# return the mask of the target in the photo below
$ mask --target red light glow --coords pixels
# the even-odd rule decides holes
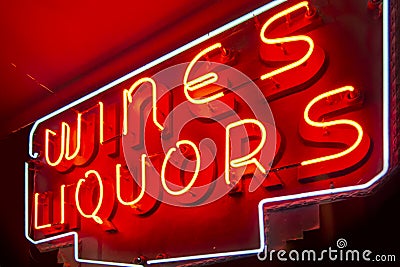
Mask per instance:
[[[261,76],[260,79],[263,80],[270,78],[278,74],[288,71],[301,65],[307,61],[310,57],[314,49],[314,42],[310,37],[303,35],[285,37],[277,38],[270,39],[265,36],[265,32],[270,25],[279,19],[288,15],[293,12],[302,8],[306,8],[308,13],[309,9],[309,5],[308,1],[304,1],[276,14],[269,19],[267,21],[262,27],[260,33],[260,37],[263,42],[267,44],[274,45],[280,45],[284,43],[291,42],[303,41],[309,43],[309,48],[306,54],[300,59],[294,62],[272,71]]]

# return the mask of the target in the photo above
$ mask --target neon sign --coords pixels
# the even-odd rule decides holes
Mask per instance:
[[[311,12],[310,10],[308,1],[304,1],[287,9],[278,13],[269,19],[263,26],[260,33],[261,40],[266,44],[278,44],[280,45],[289,42],[295,42],[300,41],[307,42],[309,46],[307,53],[300,59],[294,62],[270,72],[262,75],[260,79],[264,80],[272,77],[276,75],[290,70],[299,66],[307,61],[310,57],[314,49],[314,44],[313,40],[309,37],[303,35],[269,39],[265,37],[265,33],[268,27],[274,22],[280,18],[284,17],[289,15],[295,11],[301,8],[306,8],[307,12],[306,13],[307,16]]]
[[[264,209],[293,200],[310,201],[313,197],[326,198],[333,194],[362,191],[381,179],[389,169],[388,124],[388,73],[387,54],[388,2],[384,1],[383,26],[380,30],[383,38],[383,76],[378,78],[354,72],[348,75],[355,67],[341,67],[353,55],[341,47],[322,40],[339,38],[337,30],[347,25],[322,22],[322,15],[329,16],[324,6],[314,6],[307,1],[280,1],[272,2],[164,56],[78,100],[38,120],[32,127],[28,151],[31,159],[25,166],[26,237],[36,245],[68,240],[75,246],[74,255],[77,262],[121,266],[140,266],[144,263],[131,259],[146,258],[146,264],[151,264],[260,253],[265,250]],[[105,231],[107,235],[105,248],[121,252],[116,257],[104,251],[100,259],[92,250],[78,252],[78,240],[84,243],[86,237],[98,239]],[[203,229],[206,222],[212,222],[214,230]],[[198,241],[191,247],[185,246],[193,237]],[[154,73],[152,67],[157,65],[164,70]],[[354,61],[361,68],[374,67]],[[181,63],[174,65],[168,61],[172,58]],[[255,18],[263,24],[248,23]],[[353,38],[350,30],[343,38]],[[326,54],[335,56],[327,63]],[[351,10],[347,16],[356,16]]]

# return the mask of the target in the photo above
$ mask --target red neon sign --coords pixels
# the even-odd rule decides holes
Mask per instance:
[[[270,78],[281,73],[283,73],[299,66],[307,61],[310,57],[313,52],[314,48],[314,41],[309,37],[304,35],[285,37],[269,39],[264,35],[268,27],[277,20],[289,15],[297,10],[302,8],[306,8],[306,15],[310,14],[310,10],[308,1],[304,1],[291,7],[278,13],[269,19],[263,26],[260,33],[261,40],[266,44],[273,45],[281,45],[288,42],[296,42],[300,41],[307,42],[309,46],[307,53],[303,57],[298,60],[294,62],[274,70],[268,73],[264,74],[260,77],[262,81],[263,80]]]
[[[242,29],[232,28],[226,32],[220,30],[203,43],[199,41],[190,49],[174,56],[183,63],[171,66],[168,61],[159,64],[164,70],[153,74],[151,67],[139,75],[133,75],[39,120],[32,129],[29,152],[32,159],[26,166],[27,217],[32,218],[33,225],[26,224],[26,237],[35,243],[44,243],[71,236],[84,242],[87,235],[97,239],[107,231],[107,247],[112,251],[120,251],[118,258],[105,254],[102,259],[88,260],[96,253],[89,251],[76,259],[81,262],[111,265],[128,264],[130,257],[144,255],[150,264],[224,256],[260,253],[265,247],[263,217],[264,208],[299,199],[306,202],[316,196],[322,199],[327,195],[363,190],[379,180],[387,172],[388,148],[385,139],[387,133],[387,95],[381,78],[354,73],[347,75],[352,69],[343,65],[353,53],[322,40],[337,40],[337,30],[346,26],[336,22],[323,26],[319,14],[327,11],[323,6],[311,6],[308,1],[276,1],[261,8],[257,14],[264,23],[259,27],[242,23],[246,16],[234,22]],[[361,68],[374,68],[368,64],[353,62]],[[191,247],[185,246],[193,239],[198,241]],[[350,31],[342,38],[354,38]],[[335,56],[327,63],[326,54]],[[203,228],[212,222],[213,230]],[[356,16],[350,10],[348,16]],[[378,97],[370,99],[372,93]]]

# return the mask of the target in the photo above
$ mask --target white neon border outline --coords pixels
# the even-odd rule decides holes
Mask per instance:
[[[210,258],[235,256],[261,253],[266,250],[264,227],[264,216],[263,205],[269,203],[326,195],[366,189],[378,181],[388,172],[390,155],[389,146],[390,135],[389,132],[389,108],[390,104],[389,97],[390,90],[389,73],[389,16],[390,0],[383,0],[383,96],[383,167],[381,172],[376,175],[373,179],[364,184],[339,188],[322,190],[264,199],[259,202],[258,209],[260,247],[255,249],[199,255],[188,256],[164,259],[150,260],[146,264],[155,264],[182,261],[206,259]],[[287,1],[288,0],[275,0],[199,38],[131,72],[116,80],[81,98],[43,117],[35,122],[30,132],[28,152],[32,158],[37,158],[38,153],[33,153],[33,136],[36,129],[39,124],[44,121],[109,89],[120,83],[145,71],[195,46],[262,13]],[[29,235],[29,224],[28,220],[29,202],[28,189],[29,167],[28,163],[25,163],[25,236],[32,244],[38,244],[70,236],[74,236],[74,257],[77,262],[115,266],[120,266],[143,267],[143,265],[92,260],[80,259],[78,251],[78,232],[71,232],[35,241]]]

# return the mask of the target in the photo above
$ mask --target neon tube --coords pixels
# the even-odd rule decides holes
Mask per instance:
[[[254,156],[260,152],[266,141],[266,130],[264,126],[260,121],[253,119],[246,119],[231,123],[226,127],[225,150],[225,180],[226,184],[230,184],[230,167],[239,168],[251,164],[255,164],[260,171],[265,174],[266,170],[258,160]],[[261,139],[259,145],[250,153],[245,156],[236,159],[230,160],[230,130],[235,127],[250,123],[258,126],[261,132]]]
[[[99,187],[99,197],[97,205],[93,212],[90,214],[86,214],[81,208],[79,198],[79,193],[82,183],[86,181],[86,179],[81,179],[78,181],[75,193],[75,199],[76,207],[80,214],[84,217],[93,219],[96,223],[100,224],[104,224],[102,220],[97,214],[101,207],[103,200],[103,195],[104,193],[102,180],[100,176],[97,171],[93,170],[90,170],[85,173],[85,176],[87,179],[90,174],[94,174],[98,181]]]
[[[309,117],[309,112],[312,106],[319,101],[330,96],[341,93],[347,91],[354,91],[354,88],[351,86],[346,86],[341,88],[335,89],[322,94],[316,97],[309,102],[304,111],[304,118],[306,122],[310,125],[314,127],[327,127],[336,125],[345,124],[353,126],[357,130],[358,134],[357,139],[352,146],[341,152],[334,154],[313,159],[308,160],[301,162],[301,165],[304,166],[325,161],[332,160],[337,158],[342,157],[350,153],[358,147],[361,142],[363,135],[363,130],[361,126],[356,122],[352,120],[344,119],[337,120],[325,122],[318,122],[312,121]]]
[[[217,43],[203,50],[195,56],[188,66],[185,72],[183,81],[184,87],[184,92],[187,100],[194,104],[204,104],[224,96],[224,92],[220,92],[212,96],[200,99],[194,99],[190,96],[188,91],[194,91],[214,83],[218,80],[218,76],[215,72],[210,72],[192,80],[188,82],[188,77],[195,63],[202,57],[211,51],[222,47],[221,43]]]
[[[102,101],[98,102],[99,108],[99,140],[100,144],[103,144],[104,140],[104,105]]]
[[[383,103],[382,108],[383,114],[382,118],[383,122],[383,127],[382,131],[383,137],[382,143],[383,149],[383,164],[382,169],[376,176],[366,183],[352,186],[347,186],[339,188],[320,190],[296,194],[287,195],[276,197],[266,198],[260,201],[258,205],[258,218],[259,242],[260,240],[259,248],[254,250],[244,250],[210,254],[187,256],[164,259],[149,260],[147,264],[157,264],[181,261],[194,260],[229,256],[262,253],[267,249],[265,241],[268,238],[265,233],[264,214],[265,205],[271,203],[301,199],[341,193],[367,189],[383,178],[387,173],[389,169],[390,153],[389,145],[390,137],[390,122],[389,117],[390,97],[390,51],[389,47],[390,39],[389,28],[390,0],[383,0],[383,36],[382,40],[383,46],[383,85],[382,89],[383,93]]]
[[[372,179],[366,183],[352,186],[289,195],[278,197],[267,198],[261,201],[258,206],[259,238],[260,243],[258,249],[243,250],[197,255],[176,257],[165,259],[159,259],[149,260],[147,264],[158,264],[189,260],[196,260],[212,258],[254,254],[263,252],[266,247],[265,242],[266,237],[264,229],[264,205],[270,203],[300,199],[305,198],[365,189],[371,186],[383,178],[387,174],[389,167],[390,153],[389,146],[390,136],[389,125],[389,113],[390,102],[389,98],[390,90],[390,81],[389,76],[390,72],[389,63],[390,56],[389,43],[389,14],[390,0],[383,0],[383,55],[382,59],[383,63],[383,106],[382,104],[383,114],[382,119],[383,123],[383,127],[382,131],[383,137],[382,145],[383,149],[383,163],[382,170]],[[107,90],[146,70],[163,62],[201,43],[258,15],[274,7],[286,2],[286,0],[278,0],[269,3],[203,36],[149,63],[114,81],[76,101],[41,118],[34,123],[30,132],[29,139],[29,146],[28,151],[31,158],[37,158],[38,153],[33,151],[33,139],[37,128],[39,124]],[[25,236],[32,244],[40,244],[57,240],[63,238],[72,236],[74,244],[74,257],[77,262],[91,264],[100,264],[112,266],[144,267],[142,265],[95,260],[82,259],[79,255],[79,238],[78,233],[74,231],[38,240],[32,239],[29,235],[29,202],[30,198],[29,193],[29,165],[26,161],[25,166]]]
[[[176,151],[176,148],[170,148],[167,153],[164,160],[162,165],[161,176],[161,181],[164,188],[169,194],[174,195],[181,195],[187,192],[188,192],[195,182],[199,173],[200,169],[200,153],[198,149],[194,143],[188,140],[181,140],[176,143],[176,147],[179,149],[180,145],[186,144],[192,147],[195,152],[196,158],[196,165],[194,174],[191,180],[188,184],[188,185],[181,189],[182,190],[175,191],[171,190],[166,183],[165,172],[167,163],[172,153]]]
[[[51,224],[38,225],[38,199],[39,193],[35,193],[34,196],[34,208],[35,212],[34,217],[34,228],[37,229],[41,229],[51,227]]]
[[[301,65],[309,59],[314,49],[314,44],[313,40],[309,37],[304,35],[285,37],[269,39],[265,36],[265,32],[268,27],[275,21],[280,18],[285,16],[301,8],[305,8],[309,11],[308,1],[303,1],[283,11],[278,13],[269,19],[263,26],[260,32],[260,36],[262,41],[267,44],[280,44],[289,42],[300,41],[304,41],[309,44],[309,48],[306,54],[302,58],[297,61],[275,70],[261,76],[260,79],[263,80],[270,78],[276,75],[297,67]]]
[[[60,198],[61,211],[60,214],[61,212],[61,217],[60,224],[64,224],[65,222],[65,189],[66,185],[64,183],[63,185],[61,185],[60,189],[61,193]]]
[[[49,129],[46,129],[45,132],[45,158],[48,165],[53,166],[53,167],[58,165],[62,160],[64,155],[65,145],[64,141],[65,133],[65,127],[61,127],[61,144],[60,153],[56,161],[52,162],[50,159],[49,154],[49,134],[53,135],[54,137],[56,134],[56,133]]]
[[[122,199],[121,194],[120,176],[120,172],[121,164],[117,164],[116,167],[116,192],[117,198],[121,204],[128,206],[131,206],[136,204],[143,198],[146,188],[146,169],[145,171],[146,165],[146,154],[142,154],[141,157],[141,190],[139,196],[135,199],[131,201],[127,202]]]
[[[152,116],[154,124],[158,127],[161,132],[164,128],[157,120],[157,105],[156,107],[157,99],[157,95],[156,84],[154,80],[150,78],[146,77],[145,77],[138,80],[131,86],[129,90],[124,90],[123,95],[124,113],[123,130],[123,134],[126,135],[128,131],[128,102],[131,103],[133,102],[132,95],[133,91],[143,83],[148,82],[151,84],[152,88]]]
[[[65,140],[65,157],[67,160],[71,160],[75,158],[78,154],[80,150],[81,142],[81,118],[82,114],[80,113],[78,113],[77,120],[77,130],[76,143],[76,147],[74,152],[71,156],[70,153],[69,149],[70,145],[70,127],[67,123],[63,122],[62,123],[62,127],[65,127],[65,133],[66,131]]]
[[[95,264],[99,264],[112,266],[125,267],[129,266],[130,267],[144,267],[143,265],[124,263],[106,261],[94,260],[83,259],[79,257],[79,237],[77,232],[73,231],[53,236],[44,238],[39,240],[35,240],[29,236],[29,231],[30,233],[29,226],[29,198],[30,200],[29,193],[29,164],[25,161],[25,178],[24,176],[25,182],[24,187],[25,195],[24,199],[25,205],[25,221],[24,230],[25,238],[31,243],[36,245],[48,242],[55,241],[59,239],[73,236],[74,250],[74,257],[76,261],[80,263]]]
[[[180,54],[195,46],[204,42],[232,28],[261,14],[266,11],[271,9],[287,1],[288,0],[276,0],[266,4],[232,21],[210,32],[188,43],[168,53],[125,75],[96,90],[69,104],[41,118],[34,123],[29,134],[28,152],[31,158],[37,158],[39,154],[33,151],[33,141],[35,132],[39,124],[63,112],[112,88],[143,72]]]

